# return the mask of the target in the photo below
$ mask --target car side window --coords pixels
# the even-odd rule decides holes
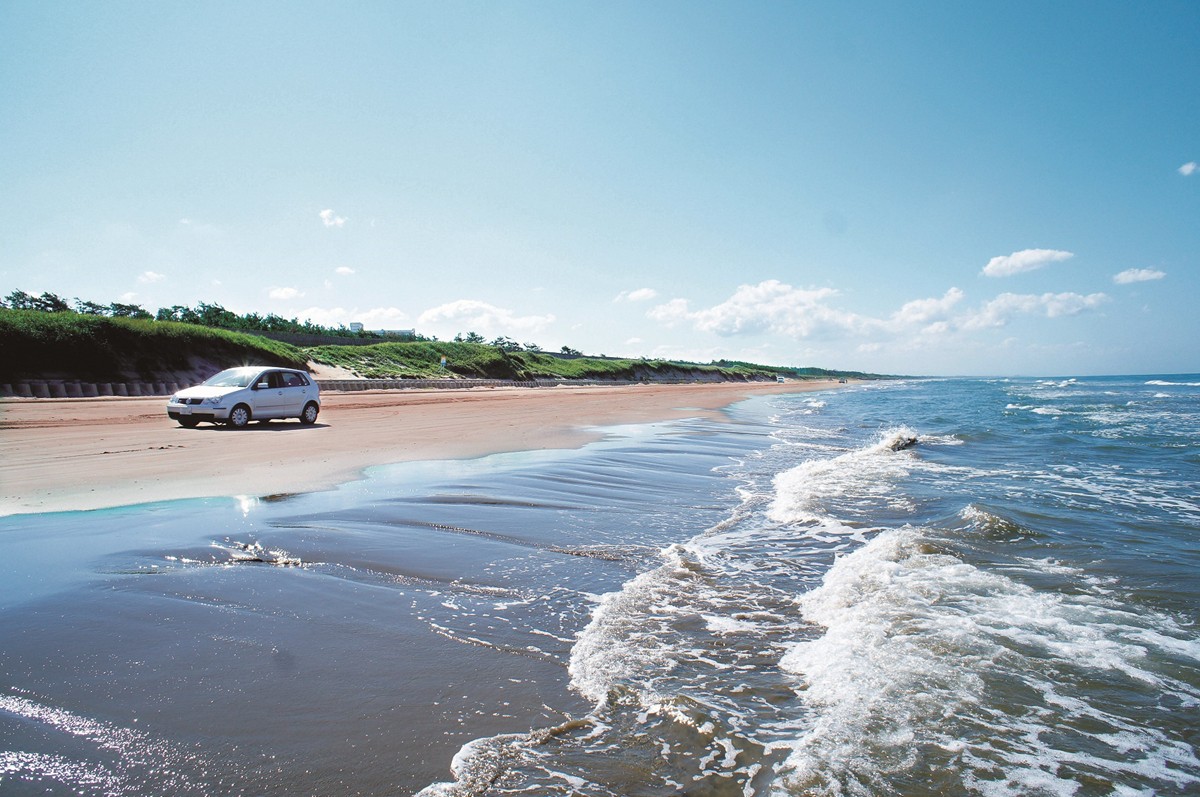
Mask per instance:
[[[282,376],[283,378],[283,387],[301,387],[305,385],[301,377],[297,374],[287,372],[283,372]]]

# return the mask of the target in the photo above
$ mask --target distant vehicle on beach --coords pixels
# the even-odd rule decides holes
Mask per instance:
[[[167,415],[184,427],[191,428],[203,421],[226,424],[236,428],[243,428],[252,421],[267,422],[274,419],[298,418],[303,425],[315,424],[320,408],[319,386],[303,371],[283,368],[254,366],[233,368],[222,371],[199,385],[182,390],[172,396],[167,405]]]

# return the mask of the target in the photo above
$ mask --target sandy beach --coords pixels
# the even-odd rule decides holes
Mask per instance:
[[[0,515],[94,509],[176,499],[233,495],[261,496],[328,489],[359,477],[366,467],[407,461],[470,458],[494,453],[579,446],[600,436],[596,427],[720,414],[716,411],[750,395],[824,390],[835,386],[829,382],[733,383],[601,387],[507,388],[442,391],[325,392],[319,422],[310,428],[293,421],[257,424],[244,431],[209,425],[186,430],[165,417],[166,398],[0,399]]]

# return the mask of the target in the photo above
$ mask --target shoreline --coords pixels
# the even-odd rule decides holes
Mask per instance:
[[[837,388],[836,381],[784,383],[723,383],[535,388],[489,388],[460,391],[417,390],[322,393],[322,412],[314,427],[285,420],[238,430],[205,424],[191,430],[180,427],[166,417],[166,398],[0,399],[0,516],[99,509],[192,498],[271,495],[323,491],[363,478],[367,468],[401,462],[476,458],[496,453],[580,447],[601,437],[598,427],[699,417],[722,417],[720,409],[755,395],[822,391]]]

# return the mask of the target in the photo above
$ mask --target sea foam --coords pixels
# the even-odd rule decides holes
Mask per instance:
[[[1000,795],[1075,794],[1081,773],[1116,784],[1135,779],[1149,786],[1190,787],[1200,782],[1194,750],[1135,719],[1140,696],[1128,702],[1104,698],[1093,686],[1105,680],[1135,693],[1148,690],[1194,707],[1198,696],[1194,687],[1162,677],[1146,666],[1147,653],[1194,656],[1195,640],[1164,616],[1142,617],[1126,607],[1090,594],[1072,596],[1037,590],[1003,574],[984,571],[957,558],[917,528],[887,530],[861,548],[838,559],[819,587],[797,598],[804,618],[826,629],[819,638],[795,643],[779,664],[797,677],[797,690],[810,709],[792,745],[784,782],[792,793],[881,794],[893,776],[925,778],[953,791]]]
[[[849,498],[859,501],[882,500],[903,507],[907,499],[895,490],[895,485],[907,474],[910,456],[904,451],[920,437],[909,427],[896,427],[881,434],[875,442],[831,458],[810,459],[774,477],[774,498],[767,514],[770,519],[781,524],[814,524],[830,529],[841,525],[832,518],[831,501]]]

